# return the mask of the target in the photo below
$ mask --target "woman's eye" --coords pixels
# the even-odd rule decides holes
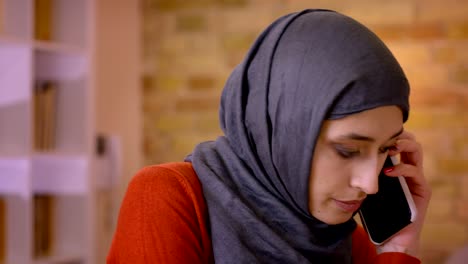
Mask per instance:
[[[335,146],[336,153],[341,157],[344,158],[349,159],[347,158],[352,158],[360,154],[360,151],[355,149],[352,149],[341,146]]]
[[[391,147],[384,147],[379,149],[379,153],[384,154],[385,154],[389,151]]]

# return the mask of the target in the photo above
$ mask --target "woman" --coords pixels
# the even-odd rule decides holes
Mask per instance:
[[[122,205],[116,232],[108,258],[108,263],[233,263],[419,263],[418,249],[420,233],[430,195],[430,190],[423,176],[421,148],[410,133],[403,131],[403,124],[408,118],[409,85],[399,65],[384,44],[370,31],[352,19],[332,11],[320,10],[306,10],[279,18],[259,36],[244,60],[232,73],[224,88],[221,101],[220,120],[224,135],[215,141],[200,143],[185,162],[166,164],[145,168],[132,180]],[[387,176],[405,176],[418,209],[418,219],[378,248],[372,244],[361,227],[357,227],[353,215],[365,197],[378,191],[377,179],[387,155],[401,155],[401,164],[385,169]]]

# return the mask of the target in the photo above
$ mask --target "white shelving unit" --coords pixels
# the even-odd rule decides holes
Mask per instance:
[[[94,0],[52,0],[51,25],[51,41],[39,41],[34,38],[35,8],[36,0],[0,0],[0,195],[6,202],[6,220],[5,255],[4,264],[95,263],[95,257],[94,203],[95,191],[93,172],[94,154],[94,122],[93,118],[94,104],[93,72]],[[55,129],[55,149],[46,152],[34,150],[34,86],[36,81],[54,81],[57,85],[57,97]],[[52,247],[50,256],[35,258],[33,253],[34,229],[34,195],[51,194],[54,198]]]

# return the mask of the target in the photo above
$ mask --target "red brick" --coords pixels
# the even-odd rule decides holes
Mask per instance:
[[[456,214],[462,222],[468,223],[468,199],[464,200],[460,200],[456,201]],[[465,190],[464,190],[465,192],[467,191]]]
[[[187,131],[193,128],[193,123],[194,119],[191,115],[183,114],[177,114],[171,113],[169,114],[160,114],[155,121],[155,128],[158,132],[163,133],[170,135],[182,131]]]
[[[177,59],[183,55],[188,45],[190,37],[186,34],[177,33],[173,33],[166,36],[162,38],[154,41],[157,42],[159,48],[158,51],[160,53],[153,57],[157,58],[157,62],[162,59],[167,60],[173,60]]]
[[[165,35],[170,33],[174,32],[175,26],[175,15],[171,13],[163,13],[155,11],[148,11],[144,13],[142,24],[144,37],[146,42],[146,39],[156,40],[161,39],[162,35],[167,36]]]
[[[424,40],[439,39],[445,37],[446,33],[442,25],[441,24],[431,23],[433,24],[426,23],[428,24],[414,24],[408,27],[408,33],[409,37],[413,39]]]
[[[455,68],[452,75],[455,82],[459,84],[468,85],[468,66],[460,66],[456,68]],[[468,101],[465,97],[465,104]],[[468,96],[464,96],[466,97]]]
[[[426,129],[430,128],[434,126],[434,117],[432,112],[426,111],[416,110],[414,110],[410,112],[410,116],[408,121],[406,125],[408,128],[415,129]]]
[[[179,156],[179,160],[182,159],[192,152],[195,146],[201,142],[204,141],[212,139],[206,136],[201,136],[194,134],[194,133],[193,129],[189,131],[185,131],[185,133],[178,134],[173,136],[172,141],[172,149],[173,153]]]
[[[162,156],[161,153],[164,153],[165,150],[169,150],[170,148],[169,142],[170,143],[169,139],[167,135],[155,133],[150,134],[152,135],[146,135],[143,140],[143,148],[145,153],[145,157],[152,159],[151,164],[154,164],[159,163],[163,160],[154,159],[155,157],[159,158]],[[151,131],[155,131],[153,130],[151,129]]]
[[[177,66],[171,69],[176,73],[188,75],[203,75],[209,73],[215,76],[223,67],[222,53],[216,51],[205,51],[195,52],[179,57],[178,61]]]
[[[153,77],[149,75],[144,75],[141,79],[143,89],[144,93],[148,93],[149,92],[153,89],[154,85]]]
[[[456,48],[448,45],[446,46],[436,48],[433,52],[433,56],[434,60],[436,63],[447,64],[454,63],[457,59],[457,53]]]
[[[185,84],[185,80],[182,76],[165,74],[155,78],[155,88],[159,91],[171,92],[174,93],[181,89]]]
[[[143,152],[145,156],[148,156],[152,154],[153,152],[154,147],[152,143],[152,138],[150,136],[146,135],[143,140]]]
[[[142,96],[143,104],[143,112],[144,116],[149,116],[160,113],[164,113],[170,110],[172,110],[175,98],[175,95],[173,94],[162,93],[158,92],[159,93],[147,94],[146,94]],[[152,118],[154,117],[149,117]]]
[[[449,68],[444,65],[435,64],[430,62],[425,63],[416,61],[418,59],[416,54],[414,58],[408,57],[403,60],[406,64],[402,63],[402,66],[406,74],[411,86],[413,90],[412,97],[423,95],[425,93],[431,92],[432,89],[442,89],[450,88],[450,77]],[[411,61],[411,59],[415,59],[415,61]]]
[[[206,19],[203,15],[199,14],[192,14],[188,15],[181,15],[176,17],[176,28],[178,31],[185,32],[200,32],[206,30],[207,26]]]
[[[377,25],[370,28],[380,37],[384,40],[414,39],[417,40],[427,40],[440,39],[446,36],[446,33],[442,25],[434,23],[429,24],[421,24],[399,25],[392,24],[390,25]]]
[[[438,163],[439,169],[442,173],[449,174],[454,174],[459,175],[468,172],[468,161],[465,159],[459,159],[453,158],[455,159],[440,159]]]
[[[213,54],[217,55],[216,60],[220,60],[222,57],[219,51],[219,44],[217,35],[207,31],[205,32],[200,32],[195,34],[191,34],[187,36],[184,49],[182,52],[187,53]]]
[[[183,9],[194,8],[201,8],[213,6],[215,4],[216,0],[165,0],[152,0],[150,5],[153,10],[158,11],[174,11]]]
[[[237,32],[255,32],[259,34],[265,28],[275,19],[278,18],[266,7],[258,8],[249,12],[244,9],[233,9],[225,10],[219,18],[219,31],[228,33]]]
[[[458,222],[453,218],[442,221],[433,221],[429,222],[427,217],[422,232],[422,247],[427,248],[433,247],[435,246],[442,250],[447,251],[466,243],[468,236],[468,226],[462,222]]]
[[[449,218],[453,216],[455,210],[454,209],[455,194],[456,188],[455,184],[445,179],[445,183],[440,183],[440,181],[431,182],[431,185],[433,193],[431,198],[431,202],[428,210],[426,216],[427,219],[438,220],[442,221]]]
[[[455,155],[466,158],[468,163],[468,140],[466,136],[468,133],[468,128],[466,125],[468,122],[467,118],[462,118],[459,122],[465,125],[459,125],[462,127],[461,131],[458,136],[457,134],[454,139],[455,151]],[[465,185],[467,190],[468,190],[468,177]],[[465,110],[465,116],[467,115],[468,111],[468,110]],[[468,192],[466,192],[467,198],[468,200]]]
[[[224,34],[222,37],[222,45],[226,53],[236,52],[240,51],[244,53],[248,52],[247,51],[253,43],[255,39],[257,34],[246,32],[248,33],[232,33]]]
[[[444,263],[448,255],[447,250],[443,250],[438,247],[427,247],[422,249],[422,252],[421,263],[428,264],[439,264]]]
[[[463,39],[467,40],[468,38],[468,22],[464,21],[464,22],[455,23],[451,23],[447,25],[447,33],[449,38],[454,39]]]
[[[194,128],[198,133],[205,134],[214,133],[221,134],[221,131],[219,123],[218,111],[212,111],[214,112],[201,113],[197,114],[196,118],[195,116]]]
[[[462,201],[466,201],[465,205],[468,206],[468,191],[465,190],[468,190],[468,170],[465,175],[461,177],[460,181],[460,185],[459,187],[461,191],[460,192],[460,200]],[[466,210],[467,215],[468,214],[468,210]],[[468,221],[467,222],[468,224]]]
[[[341,12],[352,17],[367,26],[386,24],[398,24],[407,25],[413,23],[415,19],[415,4],[411,1],[400,0],[386,1],[372,1],[366,0],[364,1],[345,1],[348,3],[342,3]]]
[[[236,7],[240,8],[241,7],[245,7],[248,3],[248,1],[246,0],[217,0],[217,1],[222,8],[231,7]]]
[[[439,157],[439,151],[433,149],[437,149],[439,147],[433,146],[436,144],[431,144],[431,141],[426,141],[420,140],[418,137],[419,142],[422,144],[424,151],[424,173],[425,177],[430,184],[437,181],[443,180],[444,175],[440,175],[437,165],[437,161]]]
[[[237,51],[239,52],[230,52],[227,56],[226,62],[226,66],[230,68],[234,68],[236,66],[240,63],[241,63],[244,58],[245,58],[246,52],[242,51]]]
[[[336,10],[355,19],[368,26],[372,25],[387,24],[411,24],[414,20],[415,8],[415,4],[411,1],[402,0],[384,1],[356,0],[351,1],[333,0],[320,0],[308,1],[290,0],[285,3],[285,11],[296,11],[308,8],[319,8]]]
[[[406,26],[396,25],[378,25],[374,26],[371,26],[370,29],[377,35],[385,41],[388,40],[396,40],[406,38],[408,37],[407,29]]]
[[[458,62],[462,64],[468,64],[468,55],[467,42],[465,41],[459,40],[457,41],[452,41],[451,43],[456,42],[450,47],[454,47],[456,49],[456,53],[457,61]]]
[[[348,6],[347,1],[337,0],[314,0],[313,2],[313,6],[311,6],[311,2],[309,1],[304,1],[290,0],[288,1],[283,1],[284,8],[285,12],[297,12],[295,11],[311,8],[317,8],[330,9],[342,12],[345,7]],[[265,1],[272,2],[274,1],[268,0],[262,0]]]
[[[216,82],[214,77],[206,75],[197,75],[199,76],[195,76],[189,77],[189,88],[196,91],[199,90],[209,90],[214,88]]]
[[[176,102],[175,103],[175,109],[178,111],[182,111],[182,112],[186,111],[195,112],[212,111],[216,111],[218,109],[219,103],[219,98],[204,96],[206,97],[199,96],[197,97],[186,97],[178,98]]]
[[[436,165],[440,159],[459,159],[468,161],[468,140],[466,139],[468,119],[468,111],[453,109],[444,112],[440,111],[430,111],[426,109],[422,111],[412,111],[408,122],[405,127],[414,133],[423,146],[425,154],[425,160],[429,161],[424,163],[427,174],[437,174],[440,168]]]
[[[423,106],[440,107],[463,107],[468,105],[468,96],[466,93],[458,92],[451,90],[445,89],[447,90],[441,89],[424,89],[414,93],[412,95],[410,98],[411,105]]]
[[[391,41],[386,41],[389,48],[397,59],[404,69],[409,69],[416,73],[420,73],[416,70],[420,70],[422,64],[426,65],[432,63],[431,56],[431,51],[430,47],[427,43],[420,41],[401,41],[393,40]],[[428,70],[435,71],[446,73],[440,70],[443,67],[434,67],[425,67],[423,72],[421,69],[422,74],[428,73]],[[426,75],[423,76],[426,78]]]
[[[418,21],[427,22],[436,22],[459,21],[464,21],[467,19],[468,9],[468,5],[465,1],[453,0],[425,0],[423,1],[418,1],[418,5],[416,9],[416,17]]]

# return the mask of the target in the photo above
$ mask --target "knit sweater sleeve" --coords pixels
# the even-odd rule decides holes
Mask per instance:
[[[420,260],[412,256],[403,253],[395,252],[389,252],[377,254],[375,247],[369,239],[367,234],[362,226],[358,226],[352,235],[353,247],[352,245],[353,263],[366,264],[421,264]]]
[[[206,226],[206,220],[207,214],[200,183],[193,170],[190,163],[174,163],[144,168],[135,175],[129,185],[121,206],[117,225],[107,260],[109,264],[131,263],[135,264],[146,263],[210,263],[212,258],[211,249],[211,244]]]

